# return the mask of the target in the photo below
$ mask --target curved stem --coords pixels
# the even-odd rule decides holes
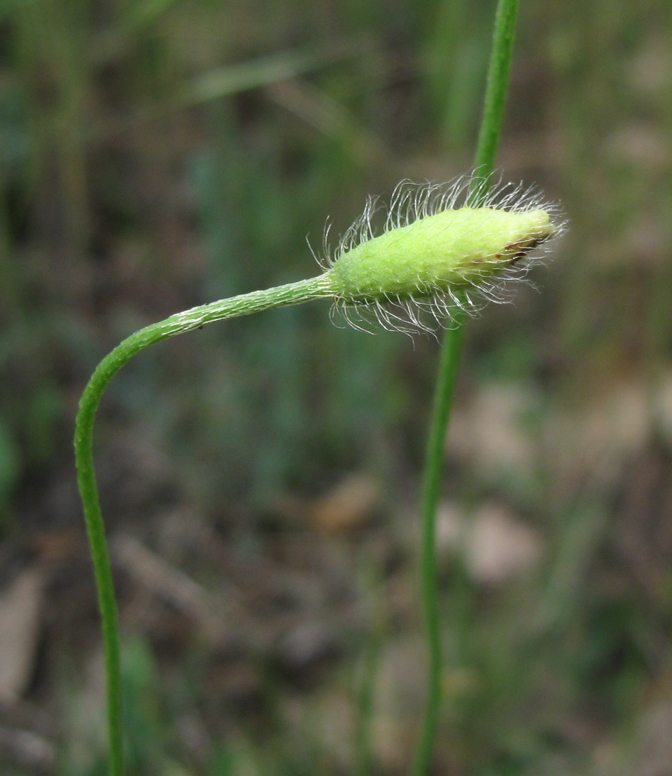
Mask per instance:
[[[443,464],[443,452],[448,426],[463,336],[464,312],[458,307],[454,315],[454,327],[447,332],[443,344],[437,378],[425,461],[422,494],[422,526],[420,560],[420,587],[428,657],[427,670],[427,694],[421,731],[412,772],[413,776],[425,776],[429,770],[441,705],[442,695],[441,683],[442,661],[435,539],[437,510]],[[470,206],[477,207],[482,204],[487,194],[487,182],[494,168],[494,162],[500,137],[509,79],[519,0],[498,0],[492,49],[489,68],[483,114],[475,158],[475,167],[486,183],[476,187],[470,199]]]
[[[105,389],[112,378],[130,359],[154,343],[216,321],[241,316],[268,309],[295,304],[317,298],[334,295],[329,273],[321,276],[263,291],[257,291],[193,308],[146,327],[132,334],[105,357],[96,368],[82,395],[76,421],[75,448],[78,482],[94,569],[102,625],[107,685],[107,708],[109,763],[108,769],[110,776],[123,776],[123,743],[120,656],[118,615],[105,528],[99,501],[93,458],[93,429],[96,412]]]

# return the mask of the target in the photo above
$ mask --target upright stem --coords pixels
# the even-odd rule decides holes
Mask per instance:
[[[493,44],[489,66],[483,114],[475,157],[475,167],[485,178],[492,173],[500,139],[509,81],[519,2],[515,0],[498,0],[493,39]],[[486,198],[487,190],[483,189],[480,193],[480,201],[473,205],[478,206]]]
[[[105,528],[99,501],[93,458],[93,429],[96,412],[105,389],[112,378],[130,359],[151,345],[167,338],[201,327],[206,324],[273,308],[290,305],[333,294],[330,277],[327,273],[321,276],[200,306],[171,316],[163,321],[146,327],[132,334],[105,357],[97,367],[83,392],[76,421],[75,448],[78,481],[94,569],[102,626],[107,684],[107,716],[109,743],[108,773],[112,776],[123,776],[123,740],[119,632],[118,615]]]
[[[442,693],[441,683],[442,655],[435,541],[437,512],[443,464],[443,450],[448,428],[463,336],[464,312],[458,308],[455,314],[454,327],[448,330],[444,339],[436,383],[425,462],[422,492],[422,527],[420,561],[420,583],[423,617],[427,646],[427,694],[421,733],[412,772],[413,776],[425,776],[429,770],[441,705]],[[482,121],[475,158],[475,167],[479,175],[487,180],[492,172],[500,137],[509,79],[518,6],[518,0],[498,0]],[[486,199],[487,185],[476,188],[470,199],[470,206],[477,207]]]
[[[463,333],[464,311],[458,308],[455,314],[454,328],[448,331],[442,348],[433,402],[432,417],[426,451],[426,462],[422,489],[420,569],[420,590],[427,651],[427,692],[423,724],[413,769],[413,776],[424,776],[429,769],[440,712],[442,692],[442,647],[441,643],[439,601],[437,585],[436,536],[436,515],[441,486],[442,466],[445,437],[457,375]]]

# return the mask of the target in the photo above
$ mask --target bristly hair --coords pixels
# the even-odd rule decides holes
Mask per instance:
[[[485,302],[505,303],[512,299],[511,280],[530,283],[526,275],[549,254],[547,240],[525,252],[495,275],[486,273],[459,291],[421,287],[412,295],[387,294],[376,300],[356,301],[343,298],[336,299],[331,311],[332,320],[338,312],[356,329],[373,333],[376,323],[386,329],[411,334],[419,330],[435,334],[438,328],[451,328],[454,322],[454,312],[457,307],[473,316],[478,314]],[[409,180],[402,181],[393,190],[387,210],[383,233],[408,226],[418,220],[446,211],[469,207],[488,208],[520,214],[538,210],[544,210],[553,220],[555,238],[565,231],[566,225],[561,208],[556,204],[548,201],[537,188],[520,183],[502,182],[501,177],[484,177],[472,172],[447,183],[415,183]],[[326,225],[323,236],[322,255],[314,257],[325,271],[331,269],[341,256],[362,244],[376,238],[372,225],[373,215],[385,206],[377,196],[369,196],[363,212],[339,239],[335,249],[331,249],[329,241],[330,224]]]

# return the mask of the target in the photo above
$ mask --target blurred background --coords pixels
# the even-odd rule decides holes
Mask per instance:
[[[79,395],[98,360],[134,329],[196,304],[313,275],[318,270],[305,239],[319,250],[327,217],[336,236],[360,214],[367,194],[389,195],[399,179],[442,181],[469,171],[475,147],[494,16],[494,0],[228,0],[1,0],[0,16],[0,764],[9,776],[96,776],[105,773],[104,680],[95,592],[76,488],[71,438]],[[513,305],[490,306],[468,326],[439,519],[446,695],[434,773],[449,776],[669,776],[672,772],[672,51],[672,9],[668,1],[522,1],[499,169],[505,179],[535,184],[564,210],[570,225],[549,266],[534,270],[535,288],[518,287]],[[183,776],[396,775],[408,772],[423,700],[423,653],[416,592],[419,480],[439,344],[430,337],[362,333],[330,323],[328,303],[315,302],[210,327],[156,346],[119,373],[105,396],[97,424],[97,471],[111,544],[123,626],[129,774]]]

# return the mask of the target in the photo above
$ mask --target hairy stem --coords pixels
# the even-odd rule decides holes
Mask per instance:
[[[102,625],[107,685],[107,712],[109,759],[108,771],[111,776],[123,776],[123,743],[119,628],[118,615],[105,528],[98,495],[93,458],[93,429],[96,411],[106,387],[112,378],[129,360],[152,344],[216,321],[247,315],[260,311],[299,303],[320,297],[334,295],[329,273],[311,279],[238,296],[193,308],[146,327],[132,334],[105,357],[96,368],[82,395],[76,421],[75,448],[78,481],[94,569]]]
[[[435,389],[425,462],[422,495],[422,524],[420,562],[420,586],[424,626],[427,646],[427,694],[421,732],[412,772],[413,776],[425,776],[429,770],[440,712],[442,696],[441,683],[442,653],[435,539],[436,531],[436,515],[440,493],[444,443],[447,433],[463,335],[464,314],[458,308],[453,328],[448,330],[444,339]],[[518,0],[498,0],[483,114],[475,158],[475,166],[480,176],[488,179],[494,168],[495,157],[500,138],[509,79],[518,7]],[[476,207],[483,203],[487,194],[487,186],[480,185],[471,197],[470,206]]]

